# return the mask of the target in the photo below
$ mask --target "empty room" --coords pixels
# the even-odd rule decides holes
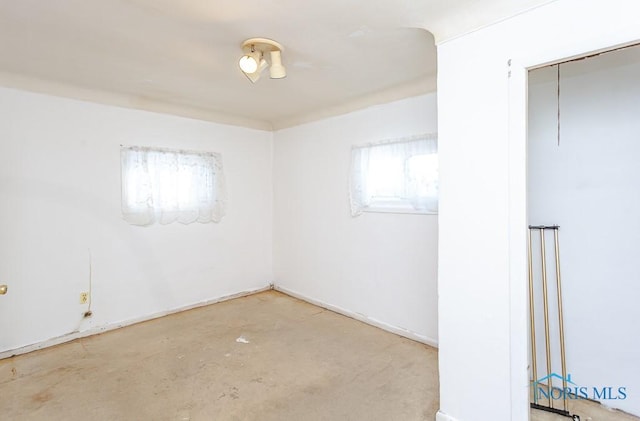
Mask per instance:
[[[638,112],[638,5],[633,1],[561,0],[289,1],[51,0],[0,1],[0,420],[410,420],[449,421],[553,420],[630,421],[640,416],[639,344],[633,324],[637,317],[637,239],[633,116]],[[540,263],[538,235],[547,233],[547,282],[559,290],[560,261],[565,295],[543,298]],[[594,165],[606,180],[597,196],[587,189]],[[607,228],[629,236],[610,245]],[[554,234],[559,234],[563,253],[554,256]],[[609,214],[618,224],[595,229]]]

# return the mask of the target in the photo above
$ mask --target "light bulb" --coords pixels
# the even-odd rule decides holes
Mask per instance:
[[[253,57],[248,55],[244,55],[239,61],[239,65],[242,71],[248,74],[251,74],[257,71],[258,67],[258,63],[256,59]]]

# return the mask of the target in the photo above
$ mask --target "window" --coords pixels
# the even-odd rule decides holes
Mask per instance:
[[[364,212],[390,212],[430,214],[437,213],[438,179],[437,137],[433,135],[424,135],[411,138],[353,147],[352,152],[350,182],[351,215],[356,216]]]
[[[167,224],[175,221],[186,224],[194,222],[218,222],[224,214],[225,198],[221,156],[216,153],[199,152],[159,149],[143,147],[122,147],[121,152],[122,190],[122,211],[124,219],[133,225],[149,225],[154,223]]]

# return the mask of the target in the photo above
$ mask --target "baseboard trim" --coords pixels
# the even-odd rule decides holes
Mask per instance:
[[[438,411],[436,415],[436,421],[457,421],[456,419],[440,411]]]
[[[305,295],[281,286],[275,284],[274,289],[282,293],[323,308],[376,327],[384,330],[433,347],[438,349],[438,341],[423,335],[418,334],[409,330],[395,326],[389,324],[356,312],[344,309],[309,297]]]
[[[120,322],[105,325],[81,331],[76,331],[57,337],[33,344],[27,345],[16,349],[0,352],[0,360],[54,346],[78,339],[103,333],[124,327],[144,322],[180,312],[210,305],[267,291],[274,288],[272,284],[262,287],[219,297],[165,311],[155,313]]]
[[[248,290],[196,303],[119,322],[105,325],[81,331],[75,331],[64,335],[14,349],[0,352],[0,360],[51,347],[78,339],[95,335],[177,313],[259,293],[273,289],[282,293],[329,310],[412,340],[437,348],[438,344],[437,340],[416,333],[403,328],[397,327],[362,314],[341,308],[309,297],[284,287],[271,284],[267,286]],[[436,418],[437,421],[457,421],[451,418]]]

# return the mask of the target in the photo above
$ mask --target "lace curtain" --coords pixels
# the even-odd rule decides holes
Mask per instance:
[[[185,224],[196,222],[204,223],[219,222],[224,215],[225,207],[225,195],[221,156],[216,153],[171,150],[143,147],[121,147],[122,188],[122,211],[124,219],[133,225],[149,225],[156,222],[163,224],[178,222]]]
[[[375,211],[425,213],[437,213],[438,181],[437,135],[430,134],[352,147],[350,179],[350,194],[351,212],[354,217],[365,211]]]

